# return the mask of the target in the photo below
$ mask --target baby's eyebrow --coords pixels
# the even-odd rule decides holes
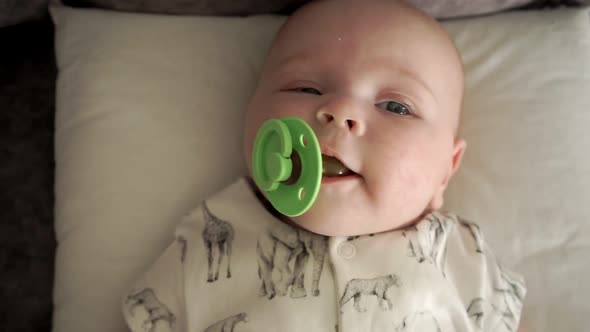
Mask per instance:
[[[419,76],[415,75],[407,75],[406,78],[417,83],[420,87],[427,91],[430,96],[436,101],[436,97],[429,85],[424,82]]]
[[[404,75],[403,78],[405,80],[413,83],[417,85],[422,90],[427,92],[425,93],[412,93],[412,97],[416,98],[420,105],[423,105],[429,102],[425,99],[431,99],[434,103],[438,103],[436,96],[433,92],[431,88],[419,77],[412,75]],[[425,95],[428,98],[424,98]],[[412,90],[415,91],[415,89]],[[425,111],[427,110],[422,110]]]
[[[377,68],[385,69],[397,76],[400,80],[405,81],[410,81],[417,85],[422,89],[427,91],[428,95],[436,102],[436,96],[433,92],[432,88],[427,84],[419,74],[414,72],[406,67],[392,64],[390,59],[385,58],[383,59],[378,59],[372,63]]]
[[[288,56],[274,64],[271,64],[270,69],[274,71],[274,70],[283,71],[287,72],[294,71],[304,70],[309,67],[310,60],[313,55],[308,52],[302,52],[294,54]]]

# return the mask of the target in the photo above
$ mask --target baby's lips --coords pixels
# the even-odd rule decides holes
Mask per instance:
[[[342,165],[355,174],[359,173],[349,166],[347,162],[343,159],[339,153],[338,153],[333,149],[325,145],[321,144],[320,144],[322,156],[323,155],[331,157],[338,159],[338,161],[343,164]]]

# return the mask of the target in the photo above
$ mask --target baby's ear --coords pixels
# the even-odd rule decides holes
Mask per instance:
[[[439,187],[436,191],[430,203],[429,208],[432,210],[437,210],[441,208],[444,200],[443,195],[446,189],[451,178],[458,169],[461,163],[466,147],[466,143],[462,138],[457,138],[454,143],[453,150],[453,154],[445,176],[442,182]]]
[[[466,148],[466,141],[461,138],[456,138],[455,141],[453,151],[452,165],[451,167],[450,174],[447,176],[445,185],[448,185],[448,181],[449,181],[451,176],[456,172],[460,165]]]
[[[461,163],[466,147],[466,142],[461,138],[456,138],[454,144],[453,149],[453,153],[452,157],[451,162],[448,168],[447,173],[441,184],[443,191],[446,189],[451,178],[458,169]]]

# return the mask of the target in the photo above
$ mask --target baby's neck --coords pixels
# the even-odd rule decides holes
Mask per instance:
[[[294,222],[288,217],[282,214],[276,210],[259,189],[252,178],[249,176],[245,176],[247,182],[259,201],[264,207],[267,211],[277,219],[282,221],[294,227],[304,229],[298,225]],[[412,227],[425,217],[430,213],[435,212],[431,210],[426,209],[420,216],[413,220],[395,229],[389,231],[405,229]],[[349,240],[351,238],[359,237],[357,236],[349,236]],[[372,236],[375,234],[368,234]]]
[[[300,226],[295,223],[289,218],[276,210],[259,189],[252,178],[246,175],[246,179],[251,189],[254,193],[259,201],[269,213],[273,215],[275,218],[280,220],[294,227],[301,228]]]

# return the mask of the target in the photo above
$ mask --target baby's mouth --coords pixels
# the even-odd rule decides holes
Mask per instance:
[[[356,174],[356,173],[345,166],[340,160],[335,157],[322,154],[322,175],[326,177],[341,177],[348,176]]]

